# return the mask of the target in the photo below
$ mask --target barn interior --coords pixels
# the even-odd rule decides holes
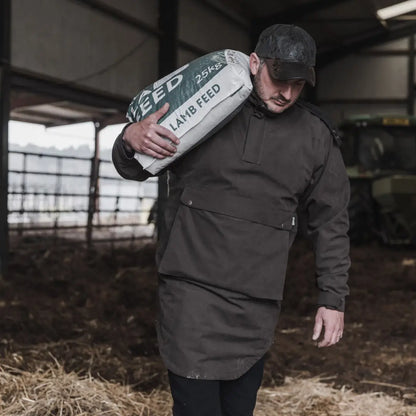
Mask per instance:
[[[409,2],[389,0],[117,0],[2,0],[0,4],[0,293],[0,414],[25,416],[47,414],[78,415],[169,415],[171,406],[165,369],[158,354],[154,322],[157,318],[157,272],[153,259],[167,192],[166,174],[140,182],[126,181],[117,174],[111,162],[111,150],[102,146],[104,129],[113,128],[114,140],[127,122],[126,109],[139,91],[185,64],[211,52],[228,48],[251,54],[261,30],[275,23],[295,24],[307,30],[317,42],[316,87],[305,87],[303,98],[318,106],[338,129],[343,140],[344,158],[351,183],[350,220],[351,255],[350,292],[347,302],[345,339],[330,350],[318,349],[310,339],[316,302],[313,250],[300,235],[290,255],[282,314],[268,359],[256,415],[416,415],[416,249],[416,172],[415,63],[416,5],[396,11],[390,7]],[[30,139],[35,125],[47,131],[88,124],[88,151],[80,149],[64,133],[50,149]],[[15,125],[24,127],[30,146],[15,143]],[[69,395],[77,385],[78,405]]]

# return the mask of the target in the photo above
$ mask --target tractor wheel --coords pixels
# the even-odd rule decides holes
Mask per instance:
[[[374,201],[371,195],[371,183],[351,184],[351,196],[348,209],[350,222],[349,235],[351,243],[358,244],[363,244],[375,239],[376,235],[375,230],[375,214],[376,210]]]

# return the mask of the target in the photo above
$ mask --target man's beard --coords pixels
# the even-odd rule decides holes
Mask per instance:
[[[286,99],[282,94],[278,94],[277,96],[273,96],[267,97],[263,87],[260,81],[260,76],[263,69],[262,67],[254,76],[252,80],[253,80],[253,86],[257,94],[261,99],[270,111],[274,111],[268,105],[266,101],[267,100],[269,100],[278,101],[282,103],[281,105],[286,105],[290,103],[291,101]]]

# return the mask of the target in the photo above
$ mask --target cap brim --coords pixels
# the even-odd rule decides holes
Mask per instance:
[[[310,67],[298,62],[291,62],[283,61],[275,59],[270,59],[266,58],[265,61],[269,71],[270,76],[275,79],[280,80],[302,79],[309,83],[310,85],[315,86],[315,71],[313,67]]]

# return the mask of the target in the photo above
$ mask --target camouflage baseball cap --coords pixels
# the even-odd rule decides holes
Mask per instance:
[[[314,40],[306,31],[296,25],[276,24],[265,29],[260,35],[254,52],[260,57],[264,59],[268,68],[270,74],[273,78],[278,80],[303,79],[313,86],[315,85],[315,72],[314,68],[316,59],[316,45]]]

